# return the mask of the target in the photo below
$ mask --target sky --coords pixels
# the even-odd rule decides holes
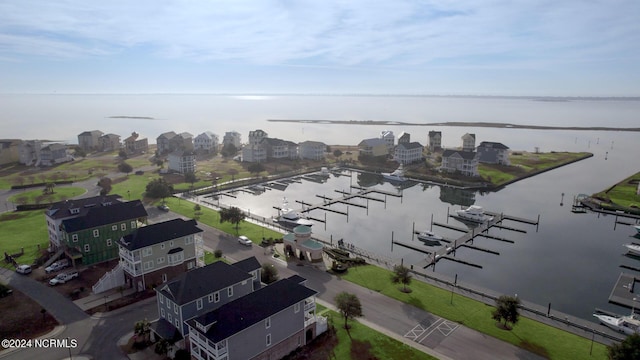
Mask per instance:
[[[103,93],[326,94],[384,94],[558,96],[640,96],[640,0],[476,0],[308,1],[304,0],[264,1],[174,1],[0,0],[0,93]]]

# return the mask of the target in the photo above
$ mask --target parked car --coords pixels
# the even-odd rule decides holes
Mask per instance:
[[[63,273],[59,274],[48,282],[50,285],[54,286],[58,284],[63,284],[72,279],[78,277],[78,272],[74,270],[66,273]]]
[[[240,244],[248,246],[252,246],[253,242],[247,237],[243,235],[241,236],[239,236],[238,241]]]
[[[56,261],[49,266],[45,268],[45,272],[48,273],[55,272],[65,268],[69,266],[69,261],[66,259]]]
[[[16,272],[22,274],[28,274],[32,272],[32,269],[30,265],[22,264],[23,265],[19,265],[16,269]]]
[[[167,212],[171,209],[165,204],[161,204],[163,205],[158,205],[158,207],[157,208],[163,211]]]

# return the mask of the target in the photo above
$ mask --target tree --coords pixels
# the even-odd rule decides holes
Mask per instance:
[[[133,167],[129,164],[123,161],[122,162],[118,164],[118,170],[121,172],[128,174],[133,171]]]
[[[235,224],[236,234],[238,231],[239,223],[245,219],[245,215],[243,211],[236,207],[229,208],[223,208],[220,212],[220,223],[229,222]]]
[[[123,149],[121,149],[118,156],[122,159],[127,159],[128,157],[127,152]]]
[[[168,184],[163,178],[158,178],[160,179],[155,179],[149,182],[146,186],[146,191],[145,196],[152,198],[159,199],[163,199],[172,195],[173,189],[172,185]]]
[[[622,342],[613,344],[608,346],[607,347],[608,358],[612,360],[640,359],[640,334],[635,333],[625,338]]]
[[[510,328],[508,323],[515,325],[519,319],[518,309],[520,302],[519,298],[506,295],[501,295],[496,301],[496,309],[492,313],[492,318],[498,322],[504,320],[504,327],[508,329]]]
[[[87,155],[86,151],[80,147],[78,146],[77,145],[74,149],[74,156],[76,157],[80,157],[85,158]]]
[[[166,339],[160,339],[155,345],[154,352],[157,354],[162,356],[167,355],[170,349],[171,345]]]
[[[185,181],[191,183],[191,184],[193,188],[193,185],[197,180],[195,173],[191,172],[186,172],[184,175],[184,177]]]
[[[139,321],[134,324],[134,342],[139,343],[147,342],[149,341],[150,329],[150,325],[149,320],[146,319]]]
[[[104,196],[111,192],[112,188],[112,181],[109,177],[105,177],[100,179],[97,185],[101,188],[100,195]]]
[[[265,167],[260,163],[251,163],[247,168],[247,170],[251,173],[255,173],[257,177],[258,176],[260,172],[265,171]]]
[[[406,286],[410,284],[412,276],[408,268],[402,265],[396,265],[393,269],[393,274],[391,277],[392,282],[395,284],[399,283],[403,284],[403,292],[409,292]]]
[[[156,158],[155,163],[155,165],[159,167],[159,168],[163,168],[164,164],[164,160],[160,158]]]
[[[237,152],[238,150],[235,145],[231,144],[232,143],[228,143],[224,145],[221,151],[221,155],[224,157],[229,157],[234,156]]]
[[[231,168],[227,170],[228,174],[232,176],[232,181],[236,180],[235,179],[235,175],[239,174],[238,173],[238,170],[234,168]]]
[[[199,204],[195,204],[194,207],[194,218],[195,220],[199,220],[201,215],[202,215],[201,206]]]
[[[343,154],[343,152],[339,149],[337,149],[333,151],[333,155],[337,158],[339,159]]]
[[[51,182],[47,182],[44,189],[43,190],[43,194],[53,194],[54,192],[55,183]]]
[[[348,319],[354,318],[363,316],[361,304],[358,297],[356,295],[345,292],[340,292],[335,298],[336,305],[341,314],[345,320],[344,328],[349,330]]]
[[[261,282],[268,284],[272,283],[278,280],[278,272],[274,265],[266,263],[262,265],[261,274]]]

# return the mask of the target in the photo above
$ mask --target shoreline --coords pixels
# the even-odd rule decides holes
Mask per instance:
[[[267,119],[268,122],[303,123],[334,125],[374,125],[397,126],[442,126],[465,127],[482,127],[491,128],[514,129],[554,130],[570,130],[593,131],[619,131],[640,132],[640,127],[632,127],[628,128],[622,127],[589,127],[567,126],[550,126],[528,125],[522,125],[506,123],[482,122],[447,122],[425,123],[417,123],[397,121],[369,120],[333,120],[311,119]]]

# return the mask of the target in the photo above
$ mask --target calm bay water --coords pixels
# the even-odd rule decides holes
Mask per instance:
[[[606,188],[640,170],[640,138],[638,133],[609,131],[557,131],[445,127],[344,126],[301,123],[292,124],[267,122],[267,119],[381,120],[430,123],[452,121],[500,122],[532,125],[637,127],[640,101],[578,100],[558,102],[495,98],[308,96],[244,97],[202,95],[0,95],[2,138],[77,140],[77,133],[95,129],[125,137],[134,130],[153,141],[164,131],[187,131],[195,135],[208,130],[221,135],[232,130],[240,132],[245,140],[250,130],[263,129],[271,136],[294,141],[315,140],[331,144],[357,144],[362,138],[377,137],[381,130],[410,133],[412,140],[426,144],[428,130],[442,130],[444,147],[460,147],[463,133],[475,133],[477,141],[500,141],[514,150],[532,151],[537,147],[542,151],[590,151],[594,157],[515,183],[498,192],[486,193],[465,192],[444,187],[418,185],[402,190],[403,198],[387,197],[387,204],[369,201],[369,209],[349,208],[349,219],[340,214],[328,213],[326,231],[322,224],[314,225],[314,232],[323,237],[341,238],[362,248],[409,263],[418,263],[424,256],[398,246],[391,251],[391,231],[397,240],[409,242],[414,222],[417,229],[426,230],[432,215],[437,222],[446,222],[446,212],[474,202],[489,210],[532,219],[541,216],[540,227],[513,223],[515,227],[527,230],[526,234],[496,230],[489,232],[515,241],[514,245],[487,239],[477,239],[474,244],[500,252],[499,256],[468,249],[459,249],[457,257],[482,265],[482,270],[446,261],[439,261],[435,271],[506,294],[515,294],[530,301],[588,319],[595,306],[623,313],[628,312],[606,302],[623,264],[640,267],[640,261],[624,256],[623,244],[631,240],[632,229],[627,226],[614,227],[614,217],[570,213],[572,198],[579,193],[591,194]],[[285,191],[271,190],[259,196],[239,193],[237,199],[224,197],[220,200],[266,217],[278,215],[272,206],[280,206],[284,196],[297,206],[296,200],[312,203],[322,202],[318,195],[338,197],[336,190],[348,191],[350,184],[366,184],[369,179],[354,173],[350,176],[331,177],[324,185],[308,181],[290,184]],[[146,116],[155,120],[113,119],[109,116]],[[433,228],[446,237],[457,237],[451,230]],[[380,189],[396,191],[390,184],[377,184]],[[314,211],[311,216],[324,218],[324,211]],[[346,211],[346,206],[335,206],[341,210]]]

